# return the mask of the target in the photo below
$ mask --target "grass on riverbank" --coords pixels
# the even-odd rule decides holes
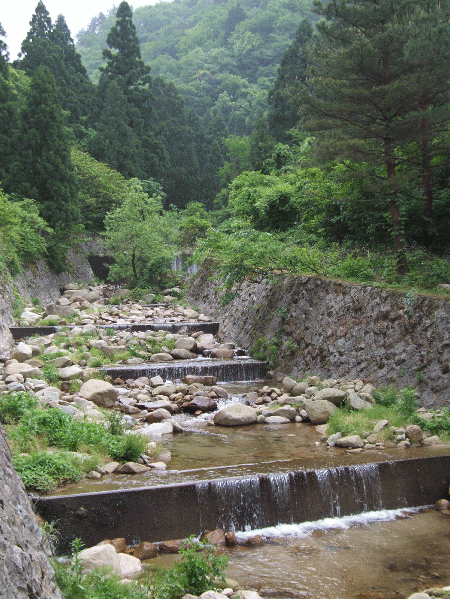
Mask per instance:
[[[339,408],[332,414],[327,426],[327,436],[339,432],[344,436],[349,435],[358,435],[365,437],[372,432],[375,424],[381,420],[387,420],[389,424],[378,433],[380,439],[388,440],[393,438],[393,429],[399,429],[409,424],[415,424],[419,426],[425,431],[433,435],[437,435],[445,442],[450,441],[450,414],[447,409],[427,411],[429,416],[425,418],[417,411],[418,405],[417,393],[411,387],[399,391],[391,386],[384,389],[378,389],[374,394],[376,403],[370,408],[359,411],[353,411],[343,407]]]
[[[79,420],[57,408],[40,406],[36,398],[27,393],[8,393],[0,398],[0,421],[4,426],[13,456],[13,463],[27,488],[39,491],[49,491],[66,482],[78,480],[83,474],[108,461],[114,460],[120,462],[135,461],[147,450],[148,440],[139,434],[125,434],[117,412],[110,412],[103,423],[92,422],[86,418]]]
[[[159,570],[155,572],[146,573],[138,580],[124,585],[119,577],[114,575],[107,569],[97,569],[83,576],[79,553],[82,545],[79,539],[75,539],[72,544],[72,559],[69,566],[56,563],[55,570],[58,584],[65,599],[179,599],[188,593],[197,596],[214,587],[215,582],[225,582],[224,571],[229,560],[226,555],[217,555],[215,548],[201,541],[197,541],[194,537],[188,537],[180,551],[180,561],[176,562],[170,570]]]

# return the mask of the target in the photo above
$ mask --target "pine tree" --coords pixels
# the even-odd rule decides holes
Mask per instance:
[[[319,26],[309,57],[311,74],[306,83],[306,92],[300,100],[306,104],[304,126],[311,132],[321,131],[320,142],[322,148],[328,147],[332,155],[345,156],[375,165],[384,165],[386,175],[384,193],[388,199],[394,245],[397,254],[398,271],[401,276],[407,271],[398,198],[399,190],[398,167],[405,161],[405,151],[419,133],[417,126],[420,121],[420,100],[425,80],[432,86],[437,72],[430,61],[425,65],[416,64],[406,56],[406,49],[411,40],[411,23],[417,15],[417,4],[415,0],[399,0],[395,3],[385,0],[332,0],[328,5],[318,4],[318,11],[325,19]]]
[[[7,190],[28,198],[35,199],[40,207],[40,214],[55,231],[68,230],[79,221],[76,178],[70,155],[70,148],[64,125],[64,116],[58,103],[57,88],[54,78],[47,67],[43,66],[38,69],[32,79],[29,94],[22,115],[11,174],[8,181]]]
[[[89,144],[89,150],[93,157],[102,162],[106,163],[126,177],[143,177],[144,173],[141,168],[142,148],[138,138],[128,123],[128,105],[124,94],[117,81],[112,81],[106,89],[106,95],[102,113],[97,128],[97,133]]]
[[[311,24],[308,20],[304,19],[299,26],[294,40],[284,55],[277,72],[277,77],[273,88],[269,91],[268,100],[269,105],[268,122],[271,133],[277,141],[285,143],[293,142],[288,131],[297,125],[300,118],[298,105],[295,99],[295,91],[299,84],[304,84],[307,76],[307,61],[305,52],[306,46],[311,39],[313,32]]]
[[[25,39],[23,41],[21,47],[20,59],[16,64],[19,68],[23,70],[30,76],[42,65],[46,65],[52,69],[55,49],[51,42],[52,26],[51,17],[42,0],[39,0],[34,13],[30,22],[30,28]]]
[[[52,71],[60,91],[61,106],[68,114],[67,120],[72,128],[89,123],[93,115],[95,98],[95,90],[81,61],[81,57],[76,51],[75,45],[63,15],[59,15],[51,33],[51,41],[58,49],[58,64],[55,71]]]

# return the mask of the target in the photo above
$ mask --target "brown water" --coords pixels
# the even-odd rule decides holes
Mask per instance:
[[[425,588],[450,585],[450,519],[438,512],[428,510],[420,513],[404,512],[380,512],[360,517],[336,519],[303,524],[296,527],[279,527],[260,532],[272,535],[266,538],[266,544],[258,548],[239,547],[225,550],[230,559],[226,575],[235,580],[243,587],[258,590],[263,596],[312,599],[400,599]],[[151,561],[151,567],[165,567],[173,563],[173,557],[161,557]],[[392,520],[367,522],[371,517],[388,518]]]
[[[297,423],[278,425],[256,425],[236,427],[224,427],[210,426],[214,415],[210,413],[197,417],[182,413],[175,417],[187,432],[180,434],[161,436],[162,449],[171,451],[172,458],[165,471],[153,470],[140,475],[109,475],[97,481],[82,480],[55,491],[54,495],[104,491],[116,489],[133,488],[195,481],[324,468],[410,458],[449,454],[449,446],[436,446],[421,448],[367,450],[361,453],[353,453],[342,449],[326,447],[320,440],[321,436],[311,424]],[[238,401],[251,385],[247,384],[226,386],[234,401]]]

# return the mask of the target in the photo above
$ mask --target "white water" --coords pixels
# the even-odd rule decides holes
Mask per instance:
[[[362,526],[377,522],[387,522],[396,520],[400,518],[410,517],[430,506],[425,506],[417,508],[400,509],[394,510],[380,510],[342,517],[330,518],[326,518],[311,522],[306,522],[298,524],[280,524],[276,526],[252,530],[235,532],[236,536],[239,540],[244,540],[256,535],[260,535],[267,539],[274,538],[293,537],[302,538],[310,536],[315,531],[338,530],[346,530],[358,526]]]

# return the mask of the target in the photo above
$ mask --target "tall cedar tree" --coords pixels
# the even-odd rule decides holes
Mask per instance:
[[[76,51],[74,43],[64,17],[59,15],[53,27],[50,16],[43,2],[40,0],[30,23],[30,29],[21,47],[21,59],[15,63],[18,68],[25,71],[31,78],[39,67],[45,65],[49,68],[55,79],[58,89],[58,100],[62,108],[66,113],[66,119],[78,138],[84,133],[80,129],[80,125],[88,125],[92,120],[95,99],[94,88],[81,61],[81,57]]]
[[[135,26],[132,21],[132,10],[125,0],[119,5],[116,15],[116,23],[108,35],[107,40],[109,48],[102,52],[107,62],[102,71],[98,88],[98,94],[102,101],[106,102],[108,85],[113,81],[117,82],[126,100],[126,104],[121,115],[120,126],[123,130],[130,128],[139,141],[141,148],[139,152],[132,135],[126,135],[122,142],[128,146],[122,150],[128,157],[122,168],[117,161],[117,153],[113,155],[113,149],[116,145],[115,136],[110,128],[105,128],[104,113],[100,120],[104,123],[97,127],[98,135],[89,148],[95,158],[105,161],[125,175],[148,179],[153,177],[162,183],[169,202],[181,207],[196,197],[198,190],[198,165],[195,152],[193,131],[186,124],[184,103],[174,85],[166,82],[159,78],[153,79],[149,76],[150,69],[142,60]],[[98,152],[100,136],[104,138],[101,143],[103,154]]]
[[[8,175],[11,160],[13,152],[13,139],[17,133],[18,125],[18,100],[17,95],[9,79],[9,69],[8,65],[9,55],[6,43],[0,39],[0,154],[1,158],[0,163],[0,185],[4,183]],[[6,35],[1,23],[0,25],[0,38]]]
[[[108,85],[111,80],[116,80],[127,97],[133,87],[147,83],[150,67],[146,66],[141,58],[140,47],[136,32],[136,28],[132,20],[132,11],[127,1],[122,1],[117,9],[115,26],[110,31],[107,38],[108,48],[103,50],[103,56],[107,62],[106,66],[101,67],[101,75],[99,85],[100,93]]]
[[[417,15],[417,1],[403,0],[393,3],[389,0],[332,0],[328,5],[318,3],[316,9],[325,20],[318,25],[318,33],[313,41],[308,59],[311,65],[303,98],[305,115],[304,126],[312,132],[321,131],[320,144],[327,144],[333,154],[384,165],[386,173],[386,192],[389,202],[392,232],[399,276],[406,273],[406,264],[399,206],[399,191],[398,168],[404,158],[404,153],[417,132],[419,101],[424,81],[428,76],[431,86],[435,72],[430,64],[420,64],[407,58],[406,49],[411,40],[411,23]]]
[[[96,159],[109,165],[112,169],[116,170],[126,177],[144,176],[139,166],[142,158],[142,148],[139,140],[132,129],[128,124],[128,114],[129,108],[126,97],[117,81],[111,81],[107,88],[102,112],[97,127],[97,132],[88,145],[92,154]]]
[[[71,160],[69,143],[64,124],[64,117],[58,102],[57,87],[53,76],[47,66],[42,66],[34,73],[25,107],[21,115],[21,121],[11,175],[8,184],[8,191],[37,201],[40,208],[40,214],[55,231],[68,230],[80,220],[77,199],[77,187],[74,170]]]
[[[311,24],[308,20],[304,19],[299,26],[294,40],[284,55],[277,72],[277,77],[273,87],[269,92],[268,99],[269,106],[268,121],[270,132],[277,141],[285,143],[293,142],[288,131],[296,126],[300,118],[297,102],[295,100],[295,91],[299,84],[304,84],[307,76],[307,62],[305,49],[313,34],[313,29]]]

